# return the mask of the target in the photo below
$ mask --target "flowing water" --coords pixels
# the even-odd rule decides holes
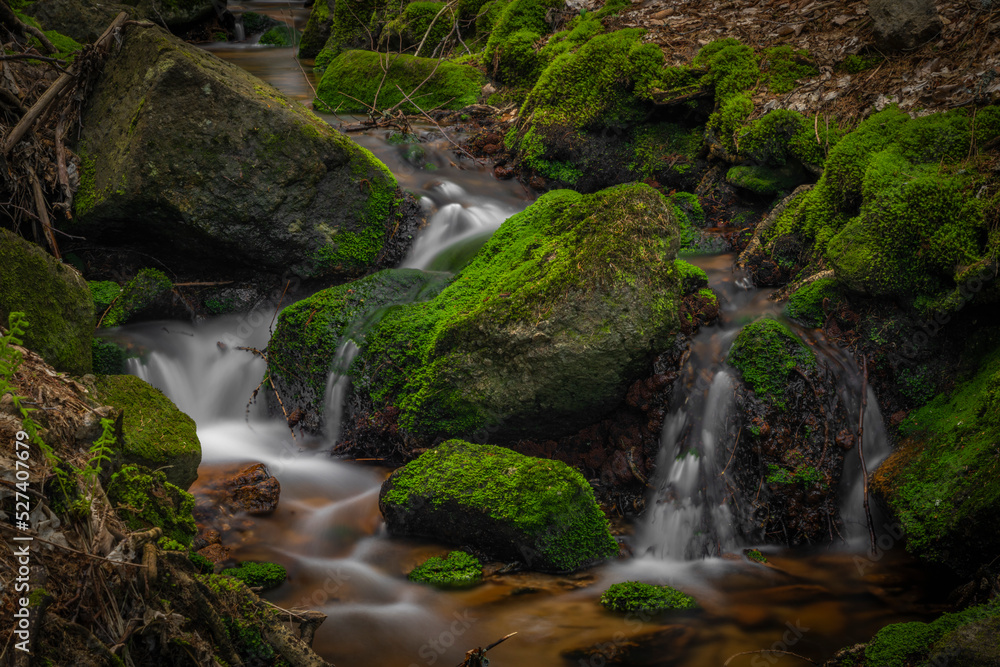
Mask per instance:
[[[445,545],[387,537],[377,508],[378,489],[390,470],[332,458],[325,453],[336,437],[337,419],[330,420],[325,437],[308,441],[292,436],[283,422],[268,420],[261,405],[247,405],[265,370],[263,361],[235,346],[265,347],[273,325],[271,312],[219,317],[199,323],[159,322],[127,326],[114,334],[147,351],[128,369],[161,389],[197,422],[204,460],[192,492],[197,495],[207,481],[249,462],[264,462],[282,485],[279,507],[272,516],[256,518],[232,553],[239,560],[271,560],[287,566],[289,580],[266,596],[278,606],[317,608],[330,616],[317,633],[314,648],[337,665],[403,667],[459,664],[467,651],[514,632],[518,634],[489,653],[492,664],[522,667],[570,665],[719,665],[738,652],[781,647],[820,661],[842,646],[866,639],[885,623],[925,618],[934,608],[931,587],[920,568],[896,548],[870,557],[858,541],[816,550],[765,548],[769,566],[751,563],[734,554],[743,546],[712,482],[732,447],[732,374],[723,361],[740,324],[780,308],[732,271],[732,255],[692,259],[706,270],[724,308],[720,324],[705,328],[693,339],[665,425],[657,478],[651,484],[651,510],[629,539],[636,556],[569,577],[522,573],[490,575],[483,584],[470,590],[442,592],[407,582],[406,572],[426,557],[446,553]],[[423,162],[436,168],[415,168],[404,147],[389,144],[381,132],[355,137],[395,171],[402,186],[420,196],[431,217],[405,264],[417,268],[448,268],[461,262],[509,215],[527,205],[529,197],[517,183],[495,181],[485,167],[458,158],[428,132]],[[688,615],[641,619],[606,613],[597,602],[607,584],[628,580],[675,584],[696,597],[702,609]],[[288,50],[229,44],[212,50],[303,100],[304,80]],[[802,334],[836,368],[847,405],[857,406],[861,380],[850,356],[808,331]],[[844,475],[845,518],[851,536],[862,532],[857,467],[851,463]],[[338,412],[349,384],[341,370],[356,350],[344,345],[328,381],[328,415]],[[873,396],[865,419],[870,467],[888,450]],[[763,664],[800,664],[796,659],[769,654]],[[749,665],[754,656],[743,656],[730,664]],[[281,3],[244,3],[244,9]]]

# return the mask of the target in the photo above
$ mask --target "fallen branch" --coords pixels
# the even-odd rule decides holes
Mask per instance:
[[[466,653],[466,659],[456,667],[485,667],[488,663],[485,658],[485,653],[502,643],[511,637],[517,634],[517,632],[512,632],[489,645],[484,648],[479,648],[471,650]]]
[[[779,654],[792,656],[803,660],[813,664],[819,664],[814,661],[804,656],[792,652],[772,649],[764,649],[760,650],[757,650],[741,652],[730,656],[724,663],[723,667],[727,667],[734,658],[745,655],[766,653],[773,654]]]
[[[434,124],[446,139],[459,151],[472,159],[478,164],[483,164],[480,160],[474,156],[466,149],[451,139],[451,138],[436,121],[419,107],[397,84],[396,87],[404,97],[408,101],[416,107],[427,120]]]
[[[35,37],[40,43],[47,53],[51,54],[59,51],[46,36],[42,31],[21,21],[10,7],[4,2],[0,2],[0,23],[6,24],[7,26],[25,36],[31,35]]]
[[[38,178],[33,169],[28,168],[28,174],[31,185],[38,217],[42,225],[44,234],[54,257],[61,259],[59,248],[52,230],[51,222],[48,214],[47,203]]]

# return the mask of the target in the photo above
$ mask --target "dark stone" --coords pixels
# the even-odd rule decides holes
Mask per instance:
[[[893,49],[910,49],[915,48],[935,35],[941,29],[941,22],[936,12],[934,0],[869,0],[869,14],[873,20],[875,41],[880,45]]]

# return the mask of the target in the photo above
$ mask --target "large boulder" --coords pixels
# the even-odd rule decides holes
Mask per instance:
[[[471,545],[495,559],[522,562],[532,569],[544,571],[572,571],[608,559],[619,551],[607,521],[596,502],[592,489],[580,473],[561,462],[525,456],[499,446],[477,445],[450,439],[394,472],[383,484],[379,498],[379,506],[390,534],[429,537],[452,544]]]
[[[124,0],[120,3],[106,3],[95,0],[38,0],[25,6],[24,12],[35,18],[47,29],[56,30],[81,42],[94,42],[120,12],[126,12],[131,18],[152,20],[158,23],[165,22],[169,28],[180,28],[210,17],[215,13],[212,0]]]
[[[188,489],[195,480],[201,459],[201,448],[194,421],[176,407],[174,403],[160,391],[139,378],[131,375],[97,376],[95,383],[95,398],[100,404],[112,406],[122,412],[123,438],[120,455],[125,464],[138,464],[154,470],[162,470],[169,482],[184,490]]]
[[[342,277],[368,272],[393,245],[408,244],[410,234],[397,232],[404,199],[391,173],[374,156],[307,110],[250,74],[155,27],[128,26],[120,49],[108,60],[83,115],[83,132],[78,147],[83,162],[81,185],[75,200],[76,230],[94,240],[140,246],[166,260],[203,270],[205,263],[234,262],[272,272],[294,271],[303,277]]]
[[[94,327],[94,309],[90,291],[86,282],[74,268],[57,260],[38,246],[5,229],[0,229],[0,266],[4,267],[0,275],[0,326],[7,326],[9,314],[14,311],[25,312],[28,328],[23,340],[25,346],[37,352],[58,370],[79,374],[89,373],[92,367],[92,335]]]
[[[391,309],[368,335],[354,369],[356,390],[369,398],[376,410],[393,412],[402,431],[425,440],[482,432],[493,443],[515,442],[521,438],[544,439],[572,433],[599,420],[621,403],[630,384],[647,372],[654,356],[669,346],[679,329],[680,281],[673,260],[679,243],[674,207],[656,191],[645,184],[628,184],[588,195],[566,190],[548,192],[527,209],[507,220],[447,288],[432,300]]]
[[[362,343],[365,333],[392,305],[412,303],[429,299],[437,295],[450,279],[448,274],[423,272],[415,269],[392,269],[382,271],[354,282],[323,290],[282,310],[274,333],[268,345],[268,369],[270,381],[277,390],[287,411],[298,415],[298,424],[307,430],[318,431],[324,423],[323,409],[327,379],[335,364],[340,346],[350,339],[356,344]]]
[[[892,49],[912,49],[934,36],[941,28],[941,22],[937,14],[934,0],[869,0],[869,13],[873,21],[874,36],[877,43]]]

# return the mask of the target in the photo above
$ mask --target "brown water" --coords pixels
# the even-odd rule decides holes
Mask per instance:
[[[247,327],[247,318],[221,317],[199,325],[154,323],[130,327],[121,333],[155,352],[130,369],[162,389],[197,421],[204,452],[200,483],[242,462],[264,461],[282,484],[281,503],[273,516],[255,519],[233,556],[281,562],[289,571],[289,580],[266,596],[279,606],[319,609],[330,616],[316,634],[315,649],[337,665],[403,667],[459,664],[467,650],[490,643],[514,631],[518,634],[488,653],[494,667],[594,665],[720,665],[739,652],[773,649],[789,650],[821,662],[837,649],[868,638],[886,623],[925,618],[937,609],[932,589],[921,569],[889,540],[888,550],[870,558],[861,543],[807,551],[765,548],[768,566],[743,560],[736,543],[719,557],[691,560],[649,554],[615,562],[570,577],[528,573],[490,574],[483,584],[470,590],[443,592],[407,582],[406,573],[426,557],[448,552],[445,545],[387,537],[377,507],[378,489],[388,470],[332,459],[321,452],[331,443],[292,440],[284,426],[254,412],[249,423],[243,420],[244,403],[264,371],[259,359],[220,350],[215,341],[237,338],[245,345],[264,346],[268,338],[267,321]],[[426,197],[429,211],[440,213],[452,203],[467,211],[491,206],[512,211],[528,203],[519,185],[494,181],[487,169],[460,161],[440,146],[432,159],[448,162],[433,173],[412,168],[400,180]],[[597,602],[608,584],[627,580],[669,583],[695,596],[702,608],[694,613],[647,619],[625,617],[605,611]],[[702,331],[701,355],[707,360],[726,354],[728,331],[742,320],[777,310],[764,293],[743,289],[731,271],[731,255],[692,260],[706,268],[727,309],[728,324]],[[212,50],[302,100],[310,98],[288,50],[227,46]],[[356,138],[376,151],[394,170],[400,167],[399,151],[376,134]],[[800,665],[802,660],[776,655],[741,655],[731,665]],[[644,517],[629,543],[636,548],[652,524]],[[440,247],[469,230],[441,235]],[[711,382],[710,360],[701,367]],[[702,391],[692,382],[683,391]]]

